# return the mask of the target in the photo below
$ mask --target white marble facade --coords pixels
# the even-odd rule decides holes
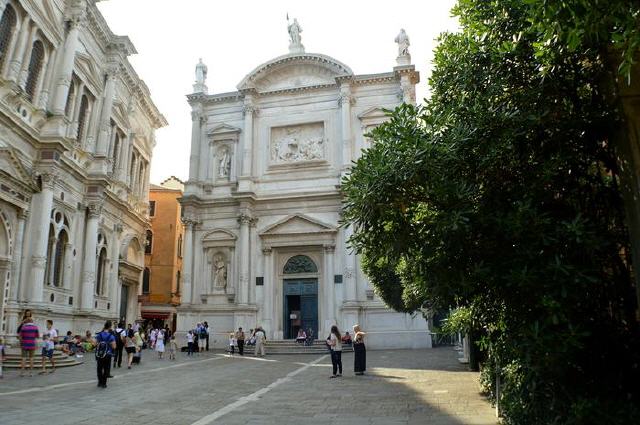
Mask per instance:
[[[339,226],[342,198],[340,190],[341,177],[349,172],[351,164],[370,143],[364,134],[387,119],[382,108],[392,109],[403,102],[415,103],[415,85],[420,78],[408,55],[408,37],[400,35],[398,64],[390,72],[368,75],[355,75],[348,66],[326,55],[305,52],[300,37],[301,27],[296,21],[289,26],[290,40],[289,53],[260,65],[242,79],[233,93],[208,94],[206,82],[207,69],[201,60],[197,67],[194,92],[187,97],[192,109],[192,134],[189,178],[181,201],[186,229],[184,253],[182,304],[178,309],[178,331],[184,332],[205,319],[214,327],[216,345],[226,344],[224,334],[240,326],[247,330],[261,324],[270,339],[290,338],[295,326],[313,324],[321,339],[327,336],[332,323],[347,331],[357,322],[369,333],[368,344],[374,348],[393,347],[398,348],[427,347],[431,345],[427,323],[419,314],[415,317],[389,311],[375,294],[359,265],[359,259],[345,245],[352,229]]]
[[[138,296],[144,263],[145,232],[148,227],[148,184],[155,129],[167,124],[151,100],[149,91],[126,58],[136,52],[129,39],[112,33],[93,0],[0,0],[0,288],[0,332],[12,340],[23,310],[31,309],[38,324],[44,326],[45,319],[52,319],[59,332],[73,331],[77,333],[99,329],[106,319],[124,318],[132,322],[139,317]]]

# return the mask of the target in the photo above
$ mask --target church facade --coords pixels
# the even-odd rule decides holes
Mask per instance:
[[[396,40],[399,45],[398,65],[388,72],[370,75],[357,75],[345,64],[323,54],[306,53],[301,41],[299,23],[289,25],[290,40],[289,53],[260,65],[244,77],[232,93],[208,94],[206,83],[207,68],[201,61],[196,68],[196,84],[188,99],[192,109],[192,134],[189,178],[182,201],[185,230],[181,305],[178,309],[178,332],[185,332],[201,321],[207,321],[214,330],[217,345],[225,344],[224,334],[241,326],[246,330],[262,325],[270,339],[295,339],[298,329],[311,330],[317,338],[324,339],[334,323],[344,331],[359,323],[368,334],[368,343],[375,348],[407,348],[432,346],[426,319],[390,311],[378,298],[360,267],[359,258],[346,245],[353,229],[340,226],[342,198],[339,182],[370,142],[365,134],[386,120],[384,109],[392,109],[404,102],[415,103],[415,84],[420,80],[408,52],[408,38],[403,30]]]
[[[56,0],[41,2],[29,0],[0,0],[0,333],[12,341],[23,312],[29,308],[42,330],[45,319],[52,319],[59,332],[72,331],[76,333],[99,329],[106,319],[123,319],[132,322],[140,316],[138,299],[143,275],[145,232],[149,226],[147,193],[155,130],[167,124],[151,100],[148,88],[133,69],[126,57],[137,52],[128,37],[113,34],[93,0]]]

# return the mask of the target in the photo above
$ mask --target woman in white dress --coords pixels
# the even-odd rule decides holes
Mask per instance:
[[[159,330],[157,333],[156,338],[155,350],[159,353],[158,354],[159,359],[162,359],[165,348],[164,341],[165,335],[163,330]]]

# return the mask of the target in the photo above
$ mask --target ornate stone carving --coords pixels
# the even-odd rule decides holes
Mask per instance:
[[[102,211],[102,203],[92,202],[87,205],[90,219],[91,218],[96,218],[100,216]]]
[[[330,254],[335,252],[335,245],[325,245],[324,248],[325,253]]]
[[[252,104],[244,104],[243,107],[243,114],[245,115],[249,114],[249,115],[253,114],[254,115],[258,115],[259,111],[259,108]]]
[[[288,32],[290,37],[290,41],[289,48],[290,53],[304,53],[304,47],[301,41],[301,37],[300,33],[303,31],[296,18],[295,17],[292,24],[288,24]]]
[[[304,161],[321,160],[325,158],[324,123],[311,123],[282,127],[275,127],[271,128],[271,163],[276,164]]]
[[[411,62],[411,56],[409,52],[409,48],[410,44],[409,38],[404,29],[401,29],[399,34],[396,36],[395,41],[398,45],[398,51],[397,64],[401,66],[405,65],[409,65]]]
[[[53,190],[56,182],[57,180],[57,174],[53,172],[45,172],[40,175],[43,189],[45,188],[51,190]]]
[[[231,166],[231,158],[232,156],[230,151],[226,146],[219,151],[218,156],[218,169],[217,171],[218,177],[225,178],[229,178],[230,174]]]
[[[348,105],[352,106],[355,105],[355,97],[354,97],[349,94],[344,93],[339,96],[338,100],[338,104],[339,106]]]
[[[238,217],[238,221],[242,224],[245,224],[250,225],[253,220],[254,219],[250,216],[246,214],[242,214]]]
[[[262,249],[262,252],[264,256],[270,256],[272,253],[272,248],[270,247],[266,247]]]
[[[297,255],[290,258],[285,265],[283,269],[283,273],[286,274],[313,273],[317,273],[318,271],[316,264],[306,255]]]
[[[207,66],[203,62],[201,57],[195,69],[195,83],[193,86],[194,93],[207,93],[208,89],[206,85],[206,81],[208,70]]]
[[[212,269],[213,267],[213,280],[215,288],[222,288],[226,290],[227,284],[227,265],[225,260],[222,255],[218,254],[213,260]]]
[[[355,272],[353,268],[349,267],[346,267],[344,271],[344,276],[346,279],[350,279],[353,278]]]

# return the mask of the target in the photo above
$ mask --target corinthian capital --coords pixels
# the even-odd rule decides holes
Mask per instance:
[[[100,216],[102,211],[102,204],[98,202],[90,202],[87,207],[88,209],[90,219],[91,218],[96,218]]]
[[[258,115],[259,111],[259,108],[254,105],[250,103],[248,103],[243,106],[243,114],[246,115]]]
[[[254,220],[252,217],[247,214],[241,214],[238,218],[238,222],[242,224],[246,224],[250,225]]]
[[[54,187],[58,177],[56,172],[42,172],[44,173],[40,174],[40,178],[42,183],[42,188],[45,189],[53,190]]]

